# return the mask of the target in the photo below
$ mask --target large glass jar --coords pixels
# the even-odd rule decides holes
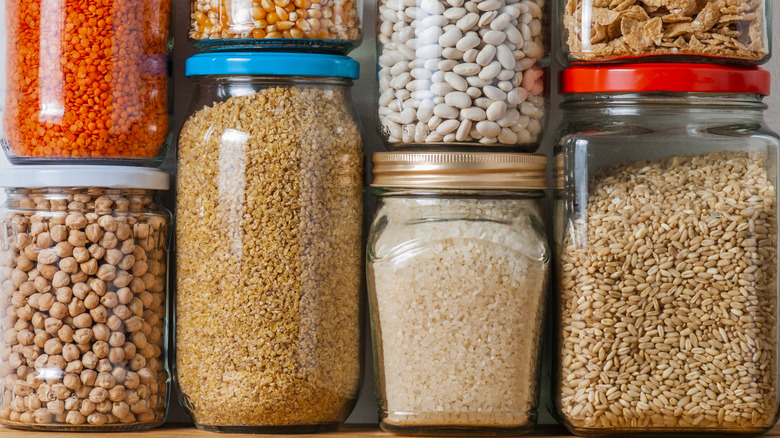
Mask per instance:
[[[488,153],[374,153],[373,186],[379,202],[368,241],[367,265],[377,391],[382,429],[404,435],[514,435],[532,430],[537,418],[540,352],[548,271],[550,257],[539,204],[544,197],[546,159],[545,155]]]
[[[555,246],[557,262],[556,284],[558,299],[553,396],[561,422],[574,433],[593,436],[666,433],[708,436],[718,433],[757,434],[772,428],[778,417],[777,211],[778,137],[764,125],[762,96],[769,93],[769,74],[759,69],[739,69],[700,65],[656,65],[609,68],[573,68],[563,73],[564,116],[555,147]]]
[[[8,0],[5,9],[5,62],[0,70],[5,69],[5,97],[0,141],[11,163],[25,163],[73,160],[86,161],[128,161],[132,164],[158,164],[163,158],[168,138],[168,55],[171,0],[105,0],[101,2],[66,0],[53,2],[46,0]]]
[[[191,14],[189,37],[194,46],[202,51],[221,50],[254,49],[312,51],[346,54],[360,44],[362,35],[362,0],[244,0],[240,1],[190,0]]]
[[[378,0],[377,50],[378,56],[378,113],[380,134],[389,149],[472,149],[523,152],[534,152],[539,146],[547,114],[548,94],[546,74],[548,59],[547,23],[549,3],[545,0],[506,0],[472,1],[452,0]]]
[[[88,431],[142,430],[161,425],[166,413],[168,390],[166,303],[168,232],[171,214],[159,205],[158,193],[169,188],[169,176],[163,171],[142,168],[91,166],[31,166],[4,170],[0,175],[0,186],[6,187],[0,232],[0,334],[0,425],[33,430]]]
[[[187,72],[197,85],[193,106],[179,137],[178,154],[176,249],[177,257],[176,337],[176,375],[183,403],[199,428],[219,431],[300,433],[336,429],[354,407],[361,380],[362,334],[362,143],[350,96],[350,87],[358,72],[358,63],[340,55],[229,54],[197,55],[188,61]]]
[[[559,0],[559,23],[562,60],[563,64],[592,62],[611,63],[649,61],[695,62],[756,65],[766,62],[770,58],[772,38],[771,27],[773,0],[640,0],[618,1]]]

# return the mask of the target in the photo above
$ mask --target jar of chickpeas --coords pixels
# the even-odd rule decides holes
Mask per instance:
[[[191,24],[189,36],[194,46],[201,51],[245,49],[279,49],[328,53],[346,54],[360,44],[362,35],[362,0],[246,0],[229,2],[217,0],[191,0]]]
[[[142,168],[94,166],[36,166],[4,170],[0,175],[0,186],[5,187],[6,199],[0,222],[0,356],[0,425],[24,429],[82,431],[142,430],[161,425],[165,416],[169,375],[165,352],[167,248],[170,213],[158,205],[158,194],[169,187],[169,176],[161,170]]]

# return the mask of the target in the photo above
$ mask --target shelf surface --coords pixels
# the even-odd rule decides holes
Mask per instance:
[[[394,436],[378,429],[377,425],[344,425],[339,432],[304,435],[263,435],[229,434],[207,432],[198,430],[190,425],[169,425],[143,432],[109,433],[63,433],[36,431],[21,431],[0,426],[0,438],[51,438],[55,436],[66,437],[72,437],[83,436],[88,437],[133,438],[150,437],[159,438],[204,437],[227,438],[245,438],[249,437],[288,438],[293,436],[302,437],[342,437],[346,438],[363,437],[390,437]],[[557,426],[541,425],[534,432],[522,436],[529,437],[540,437],[557,438],[572,437],[565,430]],[[780,426],[776,426],[762,437],[780,437]]]

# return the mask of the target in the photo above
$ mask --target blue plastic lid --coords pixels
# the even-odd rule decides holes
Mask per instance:
[[[359,78],[359,63],[348,56],[320,54],[297,53],[261,52],[225,52],[223,53],[206,53],[194,55],[186,61],[185,70],[186,76],[218,75],[254,75],[297,76],[338,77],[354,79]]]

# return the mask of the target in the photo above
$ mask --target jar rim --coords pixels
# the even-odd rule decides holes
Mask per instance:
[[[168,190],[170,186],[170,177],[168,173],[160,169],[139,167],[121,166],[56,165],[34,165],[32,166],[18,166],[0,171],[0,187],[13,188],[37,188],[60,187],[66,188],[87,187],[116,188],[159,190]]]
[[[351,58],[341,55],[302,53],[256,52],[218,52],[216,53],[204,53],[195,55],[186,61],[185,70],[185,76],[234,75],[296,76],[317,77],[334,77],[352,79],[359,79],[359,63]]]
[[[547,165],[547,156],[542,154],[515,153],[459,152],[381,152],[372,155],[372,173],[374,180],[370,187],[401,188],[487,190],[516,190],[533,189],[542,190],[547,188],[545,173]]]
[[[734,93],[759,94],[765,96],[770,95],[771,85],[769,71],[756,67],[740,67],[704,64],[660,63],[648,63],[646,64],[635,64],[599,66],[594,67],[576,66],[564,70],[561,75],[560,89],[562,94],[579,93],[660,92],[682,92],[724,94]]]

